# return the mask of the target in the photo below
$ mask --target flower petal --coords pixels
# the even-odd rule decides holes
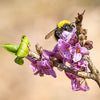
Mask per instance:
[[[62,39],[67,42],[69,42],[69,41],[71,38],[73,33],[67,31],[63,31],[60,37]]]
[[[82,54],[80,53],[74,53],[73,57],[73,61],[76,62],[80,61],[82,57]]]
[[[88,61],[84,60],[82,60],[78,62],[78,66],[86,67],[87,69],[88,65]]]
[[[54,54],[54,52],[53,51],[43,50],[42,55],[42,59],[47,60],[49,60],[50,56],[53,56]]]
[[[86,82],[87,81],[82,78],[77,77],[73,80],[71,80],[72,86],[72,90],[75,91],[76,91],[80,90],[85,91],[89,90],[89,88]]]
[[[51,75],[55,78],[56,78],[56,74],[54,70],[52,69],[49,70],[50,75]]]
[[[80,52],[84,55],[88,55],[89,53],[88,49],[84,47],[81,47],[81,48]]]
[[[80,89],[80,90],[85,91],[89,90],[90,89],[88,85],[87,84],[86,80],[81,84]]]
[[[31,63],[29,67],[33,70],[34,73],[36,70],[36,65],[32,63]]]

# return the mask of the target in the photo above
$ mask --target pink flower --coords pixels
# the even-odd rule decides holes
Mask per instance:
[[[53,75],[51,76],[56,77],[56,74],[54,70],[53,71],[53,67],[50,63],[50,57],[54,55],[54,52],[46,50],[43,50],[41,57],[42,57],[40,61],[34,59],[36,58],[33,58],[33,60],[31,60],[28,58],[32,63],[31,63],[30,67],[33,71],[35,76],[36,75],[38,74],[43,75],[44,74],[49,75]]]
[[[72,32],[65,31],[64,30],[60,36],[60,39],[64,40],[64,41],[73,45],[77,42],[77,37],[75,33],[76,31],[76,27],[75,27]]]
[[[79,77],[75,75],[68,72],[65,72],[66,75],[71,79],[72,89],[72,90],[76,91],[80,90],[85,91],[89,90],[89,87],[85,79]],[[86,60],[82,60],[77,63],[72,63],[70,68],[74,70],[75,71],[79,71],[80,69],[80,71],[84,69],[84,71],[87,71],[88,63]]]
[[[81,47],[79,43],[75,43],[77,44],[73,47],[72,52],[73,57],[73,61],[76,62],[80,61],[83,55],[88,55],[89,54],[89,50],[88,52],[87,48],[83,47]]]
[[[58,40],[58,46],[60,55],[64,58],[63,59],[67,58],[65,59],[68,61],[72,60],[71,59],[71,52],[70,52],[72,48],[70,44],[61,39]]]

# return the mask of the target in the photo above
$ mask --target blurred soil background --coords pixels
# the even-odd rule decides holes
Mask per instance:
[[[83,25],[84,28],[88,29],[88,39],[93,41],[94,43],[94,48],[90,51],[90,55],[92,59],[95,66],[100,70],[100,0],[0,0],[0,45],[7,43],[19,44],[20,42],[21,36],[24,34],[29,37],[29,38],[31,42],[31,48],[34,52],[35,50],[35,44],[38,43],[46,49],[51,50],[52,50],[56,43],[54,37],[49,38],[51,39],[45,40],[44,38],[46,34],[56,27],[57,24],[62,20],[68,20],[72,22],[74,21],[76,16],[78,12],[82,12],[85,8],[86,12],[84,16]],[[50,76],[41,77],[37,76],[34,76],[32,71],[29,67],[30,62],[26,60],[24,66],[20,66],[14,63],[15,56],[14,56],[10,54],[1,47],[0,48],[0,100],[100,100],[100,90],[96,83],[95,82],[91,80],[87,80],[90,87],[90,90],[86,92],[78,91],[79,92],[74,92],[71,90],[71,86],[70,81],[65,75],[63,72],[59,72],[56,68],[57,76],[58,76],[56,79]]]

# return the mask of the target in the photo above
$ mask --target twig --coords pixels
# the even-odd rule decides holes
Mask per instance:
[[[97,73],[88,72],[80,71],[75,71],[71,69],[69,69],[71,68],[63,64],[58,62],[55,60],[53,62],[53,66],[61,69],[65,71],[73,74],[85,79],[85,78],[95,80],[100,88],[100,75],[98,71],[96,71]],[[33,52],[28,54],[30,55],[28,56],[33,57],[39,59],[40,59],[39,56],[40,58],[39,54],[33,53]],[[88,59],[89,65],[92,69],[93,67],[93,63],[91,66],[91,61],[89,60]],[[35,55],[34,56],[34,54],[35,54]],[[84,59],[85,59],[85,58],[84,57]]]
[[[89,56],[84,56],[83,58],[88,61],[89,65],[88,67],[90,70],[92,75],[93,74],[95,77],[93,79],[96,81],[100,88],[100,74],[96,67],[94,66]]]
[[[71,69],[70,68],[70,67],[64,65],[64,64],[56,62],[54,62],[54,66],[58,68],[60,68],[67,72],[71,73],[80,77],[83,78],[91,79],[96,81],[99,87],[100,87],[100,74],[98,73],[94,73],[81,71],[75,71]],[[91,65],[91,67],[92,67],[92,66]]]
[[[40,59],[40,55],[35,53],[31,51],[30,50],[28,56],[32,58]]]
[[[74,18],[76,19],[75,22],[77,30],[76,34],[79,35],[81,34],[83,30],[81,26],[82,26],[83,14],[84,16],[85,11],[85,9],[82,14],[78,13],[78,16]]]

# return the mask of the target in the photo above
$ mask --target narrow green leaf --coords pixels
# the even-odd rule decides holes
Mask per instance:
[[[19,46],[12,44],[5,44],[3,45],[2,46],[2,47],[12,54],[16,55],[17,51],[19,47]]]
[[[24,64],[24,60],[22,58],[18,57],[16,57],[14,61],[16,61],[14,62],[20,65],[23,65]]]

